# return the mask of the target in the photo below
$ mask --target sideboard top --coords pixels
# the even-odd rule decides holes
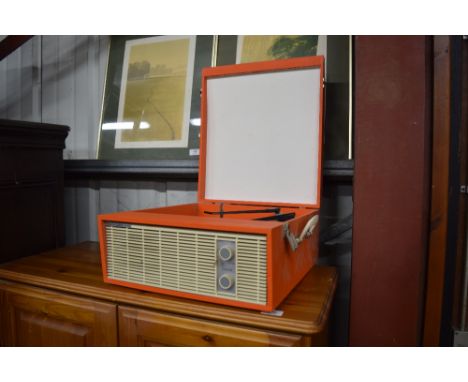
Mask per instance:
[[[161,311],[257,327],[264,329],[279,330],[308,335],[321,332],[327,321],[337,282],[337,272],[335,268],[315,266],[282,304],[277,308],[284,313],[279,317],[264,314],[259,312],[184,299],[131,289],[104,283],[102,278],[98,244],[94,242],[85,242],[74,246],[66,247],[13,261],[0,265],[0,279],[27,284],[129,305],[160,310]]]

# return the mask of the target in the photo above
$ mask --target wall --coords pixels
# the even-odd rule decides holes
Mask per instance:
[[[195,202],[197,198],[197,184],[193,182],[177,182],[137,181],[92,180],[88,181],[77,181],[69,182],[65,190],[66,236],[66,240],[68,244],[76,243],[88,240],[97,241],[97,223],[96,216],[100,213],[109,213],[118,211],[131,210]]]
[[[66,142],[65,159],[86,159],[95,158],[100,114],[109,42],[108,36],[36,36],[0,62],[0,118],[64,124],[70,126],[71,130]]]
[[[36,36],[0,62],[0,118],[53,123],[69,125],[71,129],[66,141],[64,159],[95,159],[100,116],[109,44],[109,36]],[[106,213],[125,210],[194,202],[196,198],[196,182],[127,181],[91,180],[93,181],[67,181],[65,189],[66,243],[71,244],[86,240],[97,240],[96,217],[97,213]]]

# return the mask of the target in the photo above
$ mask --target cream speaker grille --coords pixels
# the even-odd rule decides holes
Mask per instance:
[[[266,251],[266,236],[224,233],[209,231],[170,228],[156,226],[109,222],[105,224],[107,263],[107,276],[111,279],[178,291],[223,298],[259,304],[266,304],[267,288]],[[235,281],[230,291],[219,288],[220,268],[219,264],[222,260],[218,256],[218,243],[232,243],[234,250],[233,265],[230,271]]]

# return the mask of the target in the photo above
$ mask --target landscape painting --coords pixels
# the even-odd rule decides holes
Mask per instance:
[[[115,137],[115,148],[136,148],[187,147],[195,52],[195,36],[159,36],[126,41],[125,48],[118,111],[118,122]]]
[[[281,59],[321,54],[319,51],[319,36],[315,35],[243,35],[245,36],[238,36],[236,63],[242,63],[264,61],[276,59]]]

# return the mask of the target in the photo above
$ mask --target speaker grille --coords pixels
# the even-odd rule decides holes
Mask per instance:
[[[260,304],[266,304],[267,285],[266,280],[266,237],[259,235],[244,235],[197,230],[188,230],[145,225],[124,224],[109,222],[105,224],[107,261],[107,276],[111,279],[167,289]],[[217,261],[216,244],[218,240],[236,241],[236,280],[234,293],[223,292],[217,288]]]

